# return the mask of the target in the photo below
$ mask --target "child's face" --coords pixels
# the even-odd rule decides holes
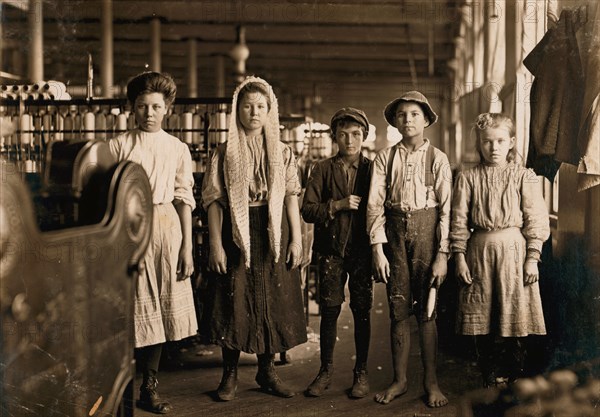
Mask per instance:
[[[403,136],[409,138],[422,135],[425,127],[429,126],[429,123],[421,107],[417,103],[411,102],[400,102],[396,108],[395,119],[395,123],[396,127]]]
[[[244,129],[247,135],[257,135],[261,133],[263,127],[266,123],[269,109],[267,99],[263,94],[256,92],[252,92],[244,95],[238,105],[238,113],[240,122]]]
[[[491,164],[502,164],[506,163],[509,152],[515,145],[515,138],[510,136],[509,130],[502,126],[493,127],[479,132],[480,150],[485,161]]]
[[[160,130],[163,119],[168,110],[162,93],[149,93],[147,94],[143,94],[137,97],[134,106],[135,120],[142,131],[149,132],[156,132]]]
[[[364,135],[363,128],[357,123],[347,123],[342,126],[337,126],[335,139],[339,149],[340,155],[344,157],[356,157],[361,151],[362,144],[364,139]]]

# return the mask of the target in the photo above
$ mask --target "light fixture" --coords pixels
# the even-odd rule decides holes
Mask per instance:
[[[236,29],[237,35],[236,43],[229,53],[229,56],[234,60],[235,64],[235,71],[234,75],[236,82],[241,83],[246,75],[245,63],[248,58],[250,54],[249,48],[247,46],[245,40],[245,29],[242,25],[238,25]]]

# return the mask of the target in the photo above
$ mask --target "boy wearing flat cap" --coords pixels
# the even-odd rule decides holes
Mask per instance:
[[[367,373],[367,361],[370,338],[370,312],[373,296],[370,248],[366,228],[366,206],[370,181],[371,161],[361,154],[361,147],[369,132],[369,125],[365,112],[349,107],[336,111],[331,120],[331,135],[338,145],[339,151],[335,156],[314,164],[307,186],[302,206],[302,216],[306,222],[315,224],[315,236],[313,248],[319,255],[319,289],[321,313],[320,335],[321,365],[318,375],[306,390],[307,396],[319,397],[330,384],[333,373],[333,355],[337,332],[337,322],[344,299],[344,289],[347,279],[349,283],[350,306],[354,319],[354,334],[356,353],[353,384],[350,395],[355,398],[365,397],[369,392]]]
[[[398,129],[403,138],[398,144],[380,151],[374,159],[370,191],[367,208],[367,228],[372,249],[375,280],[386,283],[391,323],[391,339],[394,380],[388,388],[374,397],[377,402],[386,404],[407,391],[407,371],[410,343],[409,315],[414,314],[418,322],[422,362],[424,367],[424,387],[427,394],[427,404],[431,407],[441,407],[449,402],[439,388],[436,375],[437,331],[435,320],[435,303],[437,290],[444,280],[447,272],[449,222],[451,201],[451,172],[447,157],[443,152],[433,146],[424,135],[424,129],[436,123],[437,117],[424,94],[411,90],[389,103],[383,112],[387,122]]]

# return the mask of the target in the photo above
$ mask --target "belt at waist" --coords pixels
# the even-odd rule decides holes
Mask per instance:
[[[479,228],[475,227],[473,230],[473,233],[483,234],[490,233],[498,233],[510,231],[519,231],[520,233],[521,228],[516,226],[507,226],[509,227],[494,229],[489,229]]]
[[[263,206],[268,204],[268,201],[266,200],[260,200],[262,201],[258,201],[250,202],[248,203],[249,207],[258,207]]]
[[[385,216],[410,217],[413,215],[418,215],[429,212],[433,213],[437,213],[437,206],[429,207],[421,209],[406,211],[401,210],[400,207],[385,208]]]

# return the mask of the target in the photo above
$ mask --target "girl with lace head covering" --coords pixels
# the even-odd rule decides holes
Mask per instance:
[[[234,92],[227,142],[221,145],[213,155],[203,183],[202,198],[204,208],[208,211],[210,248],[209,253],[209,268],[213,273],[209,278],[210,299],[205,306],[200,333],[210,342],[222,346],[224,372],[217,393],[220,399],[226,401],[235,398],[237,386],[237,367],[240,351],[257,354],[259,366],[256,381],[264,390],[283,397],[291,397],[295,393],[281,381],[273,369],[274,355],[306,341],[306,334],[299,271],[302,253],[298,196],[301,191],[294,154],[290,147],[280,141],[279,118],[277,100],[270,85],[264,80],[257,77],[247,77]]]

